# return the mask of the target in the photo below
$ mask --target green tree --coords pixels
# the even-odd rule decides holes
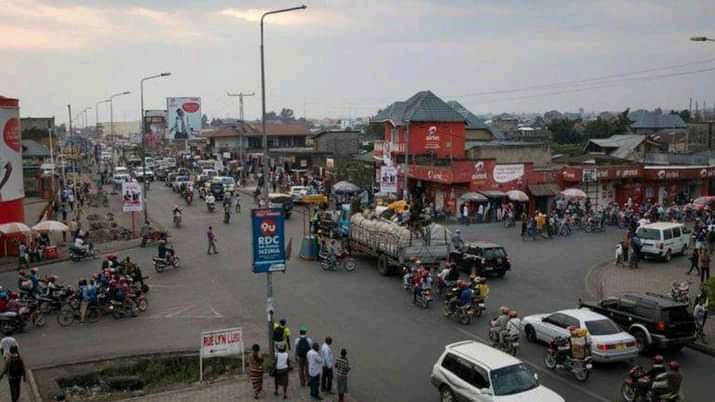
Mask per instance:
[[[203,128],[208,128],[209,126],[209,120],[206,114],[203,114],[201,120],[202,129]]]
[[[556,119],[551,121],[547,126],[548,130],[552,132],[553,136],[553,141],[559,144],[575,144],[583,142],[583,136],[575,127],[577,120],[563,119]]]
[[[692,117],[690,111],[687,109],[686,109],[679,111],[671,110],[670,114],[677,115],[679,115],[683,120],[683,121],[687,123],[690,122],[691,118]]]
[[[588,122],[584,130],[585,137],[589,139],[596,138],[607,138],[614,135],[623,134],[628,132],[632,123],[628,116],[629,112],[629,109],[627,109],[614,118],[605,118],[599,117],[595,120]]]
[[[279,115],[279,119],[284,122],[288,122],[295,121],[294,112],[292,109],[288,108],[283,108],[280,113]]]

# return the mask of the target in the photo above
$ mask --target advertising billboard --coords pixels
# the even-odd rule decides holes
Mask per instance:
[[[139,212],[143,210],[143,202],[142,185],[137,182],[122,182],[123,212]]]
[[[168,128],[167,139],[186,139],[195,138],[200,135],[201,127],[201,97],[169,97],[167,100],[167,122]]]
[[[397,168],[390,166],[381,166],[380,183],[380,192],[385,193],[397,193]]]
[[[0,97],[0,134],[2,134],[0,141],[0,202],[12,201],[20,199],[24,197],[23,171],[21,135],[19,113],[19,102],[15,99]]]
[[[284,215],[282,209],[265,209],[255,209],[251,210],[252,220],[253,248],[253,271],[256,273],[262,273],[280,270],[284,270],[286,257],[285,246]]]
[[[144,139],[146,147],[153,150],[158,150],[162,140],[166,137],[167,124],[166,117],[167,113],[163,110],[145,110],[144,127]]]

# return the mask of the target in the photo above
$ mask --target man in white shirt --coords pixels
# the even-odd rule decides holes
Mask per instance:
[[[323,365],[321,387],[322,391],[332,395],[332,386],[333,372],[335,361],[332,349],[331,350],[332,338],[330,337],[326,337],[325,342],[321,348],[321,353],[323,360]]]
[[[17,346],[19,347],[17,342],[15,338],[11,336],[7,336],[1,339],[0,342],[0,352],[2,352],[3,357],[7,360],[10,354],[10,348],[13,346]]]
[[[316,341],[312,346],[312,349],[307,353],[310,395],[317,400],[322,400],[319,394],[320,377],[324,363],[321,355],[319,352],[319,345]]]

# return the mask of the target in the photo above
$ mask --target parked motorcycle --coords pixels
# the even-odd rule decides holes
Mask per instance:
[[[172,251],[167,250],[166,258],[153,257],[154,269],[159,273],[165,271],[163,270],[170,267],[175,268],[180,268],[180,258]]]
[[[77,262],[84,258],[97,258],[97,254],[95,249],[92,243],[89,243],[89,247],[85,249],[74,247],[70,247],[69,250],[70,257],[72,261]]]
[[[544,362],[546,367],[552,370],[557,368],[561,368],[571,373],[578,381],[583,382],[587,381],[590,376],[592,368],[592,356],[587,356],[583,359],[576,359],[571,357],[568,352],[564,352],[564,345],[568,345],[569,339],[558,337],[553,341],[551,342],[547,348],[546,354],[544,358]],[[559,348],[562,348],[561,354],[563,355],[563,362],[559,364]]]
[[[691,281],[678,281],[676,280],[671,283],[671,289],[670,291],[671,297],[675,302],[689,303],[689,299],[690,287]]]

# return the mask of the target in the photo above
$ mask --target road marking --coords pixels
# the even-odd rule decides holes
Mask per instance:
[[[190,310],[196,306],[194,305],[189,305],[184,307],[180,307],[175,311],[171,313],[165,315],[164,318],[172,318],[177,316],[185,312]]]
[[[591,397],[596,400],[604,402],[610,402],[610,400],[590,391],[585,388],[573,383],[538,365],[526,360],[520,359],[522,361],[533,369],[537,370],[553,379],[578,391]],[[481,337],[461,328],[455,328],[459,331],[487,345],[491,345],[491,342]]]
[[[216,311],[216,310],[211,304],[210,306],[211,310],[216,318],[223,318],[223,315],[222,315]]]

